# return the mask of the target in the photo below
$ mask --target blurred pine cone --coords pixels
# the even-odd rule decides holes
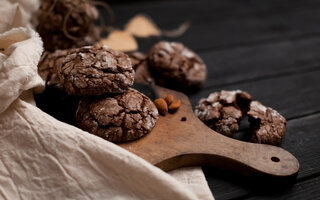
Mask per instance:
[[[94,21],[99,18],[99,14],[96,8],[87,1],[83,0],[42,0],[41,5],[38,12],[37,17],[39,23],[36,29],[39,33],[42,38],[44,45],[45,50],[49,51],[53,51],[57,49],[66,49],[76,47],[80,47],[86,45],[90,45],[96,42],[99,38],[100,32],[98,27],[94,25]]]

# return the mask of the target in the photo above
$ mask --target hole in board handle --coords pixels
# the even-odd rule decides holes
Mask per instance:
[[[274,162],[279,162],[281,160],[277,157],[273,157],[275,156],[271,157],[271,160]]]

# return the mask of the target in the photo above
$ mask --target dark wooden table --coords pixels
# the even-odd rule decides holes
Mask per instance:
[[[242,0],[227,0],[223,1],[211,0],[172,0],[170,1],[110,1],[116,16],[116,25],[120,28],[133,16],[138,13],[145,13],[152,17],[159,26],[164,29],[176,28],[179,24],[187,20],[192,22],[191,28],[181,37],[167,39],[182,42],[195,51],[203,58],[208,68],[208,80],[202,90],[189,96],[194,107],[201,97],[206,97],[209,93],[223,89],[241,89],[250,93],[254,98],[279,111],[287,120],[287,131],[284,139],[280,146],[290,152],[298,158],[301,166],[297,179],[293,185],[285,189],[281,189],[275,192],[265,186],[265,190],[257,190],[256,186],[262,184],[258,181],[252,182],[243,177],[209,167],[203,168],[212,192],[217,200],[224,199],[320,199],[320,66],[320,0],[262,0],[258,1]],[[139,39],[140,50],[146,52],[156,41],[168,38],[150,38],[146,39]]]

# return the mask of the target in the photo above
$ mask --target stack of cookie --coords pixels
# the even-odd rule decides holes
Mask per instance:
[[[101,47],[85,46],[85,47],[62,50],[58,50],[53,53],[45,53],[42,59],[38,66],[38,71],[40,75],[46,82],[47,87],[53,87],[70,95],[81,97],[76,114],[76,121],[79,127],[84,130],[101,137],[112,142],[123,142],[138,139],[151,131],[155,124],[158,118],[158,111],[150,99],[141,93],[131,88],[134,81],[134,71],[132,67],[131,61],[127,55],[119,51],[110,49],[105,46]]]

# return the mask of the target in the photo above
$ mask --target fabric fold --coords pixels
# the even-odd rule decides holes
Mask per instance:
[[[33,92],[43,91],[45,83],[37,73],[37,65],[43,51],[43,46],[40,36],[31,28],[30,21],[39,4],[39,0],[0,0],[0,12],[4,14],[0,18],[0,198],[5,199],[135,199],[171,199],[180,200],[213,199],[202,172],[201,168],[182,169],[173,171],[168,174],[139,157],[114,144],[65,123],[59,121],[37,108],[34,101]]]
[[[0,57],[0,114],[24,91],[34,88],[38,91],[44,89],[44,82],[38,74],[37,71],[37,65],[40,59],[43,49],[41,40],[39,36],[36,32],[29,28],[20,27],[12,29],[4,33],[0,34],[0,50],[1,48]]]
[[[17,99],[7,110],[0,115],[0,153],[0,179],[5,180],[6,184],[0,184],[0,191],[6,191],[0,195],[7,199],[121,199],[199,199],[179,182],[161,170],[153,166],[146,161],[130,153],[118,146],[93,135],[87,133],[77,128],[58,121],[27,102]]]

